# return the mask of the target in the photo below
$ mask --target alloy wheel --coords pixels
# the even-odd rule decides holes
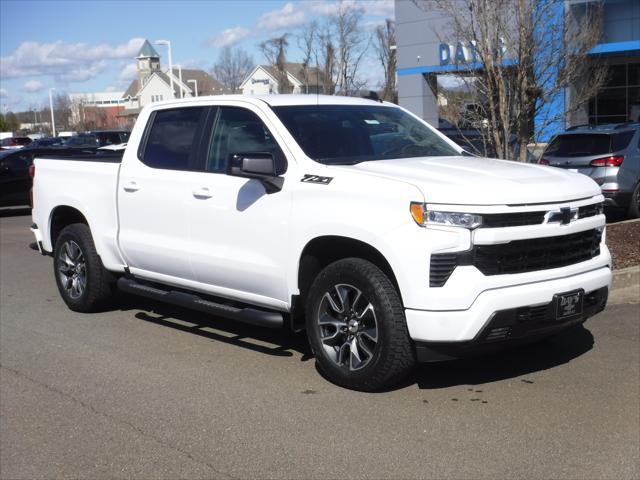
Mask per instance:
[[[359,370],[368,365],[373,358],[378,342],[378,331],[375,311],[373,306],[358,288],[347,284],[337,284],[323,295],[318,312],[317,324],[323,349],[329,358],[337,365],[351,371]]]
[[[73,299],[77,299],[82,295],[86,288],[86,264],[83,253],[78,244],[72,240],[67,240],[62,246],[58,260],[57,268],[60,281],[62,286],[69,297]]]

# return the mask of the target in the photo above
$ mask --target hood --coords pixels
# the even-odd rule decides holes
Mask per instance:
[[[410,183],[421,189],[427,203],[473,205],[485,205],[547,203],[560,202],[590,197],[601,194],[600,189],[594,181],[584,175],[552,167],[486,158],[455,156],[451,157],[427,157],[363,162],[347,168]]]

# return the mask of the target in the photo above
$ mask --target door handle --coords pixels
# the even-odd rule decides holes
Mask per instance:
[[[133,192],[138,191],[140,187],[139,186],[135,181],[130,181],[126,183],[123,188],[126,192]]]
[[[197,189],[192,192],[193,196],[198,199],[206,199],[211,198],[212,194],[209,189],[210,188],[204,187],[202,187]]]

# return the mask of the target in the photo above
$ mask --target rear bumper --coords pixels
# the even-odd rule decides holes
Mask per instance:
[[[31,225],[30,230],[33,234],[35,238],[37,247],[39,252],[43,255],[44,255],[48,254],[43,250],[42,239],[43,239],[42,234],[37,225],[35,223]]]
[[[603,196],[605,197],[604,205],[607,207],[622,208],[626,208],[630,205],[632,195],[631,192],[603,192]]]
[[[611,271],[609,267],[603,267],[567,277],[502,288],[493,289],[482,292],[468,309],[462,310],[434,311],[406,309],[405,313],[410,336],[416,342],[469,342],[480,337],[481,333],[500,312],[527,307],[547,305],[552,301],[555,294],[579,289],[583,289],[587,295],[597,290],[610,287],[611,279]]]

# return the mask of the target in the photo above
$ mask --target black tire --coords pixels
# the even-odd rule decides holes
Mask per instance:
[[[415,363],[415,353],[407,329],[403,306],[397,290],[385,274],[371,262],[357,258],[348,258],[331,263],[319,273],[311,286],[307,300],[306,323],[308,338],[319,369],[327,379],[340,386],[361,391],[375,391],[391,387],[401,381],[410,371]],[[333,300],[333,305],[352,312],[339,319],[338,309],[333,308],[327,293]],[[374,324],[376,329],[374,343],[372,334]],[[358,356],[353,356],[352,347]],[[344,357],[348,349],[348,358]]]
[[[628,211],[628,216],[633,219],[640,217],[640,181],[636,186],[632,194]]]
[[[85,224],[77,223],[69,225],[62,230],[55,243],[54,254],[54,274],[60,295],[71,310],[79,312],[94,312],[106,306],[112,297],[114,290],[114,278],[104,267],[94,245],[89,227]]]

